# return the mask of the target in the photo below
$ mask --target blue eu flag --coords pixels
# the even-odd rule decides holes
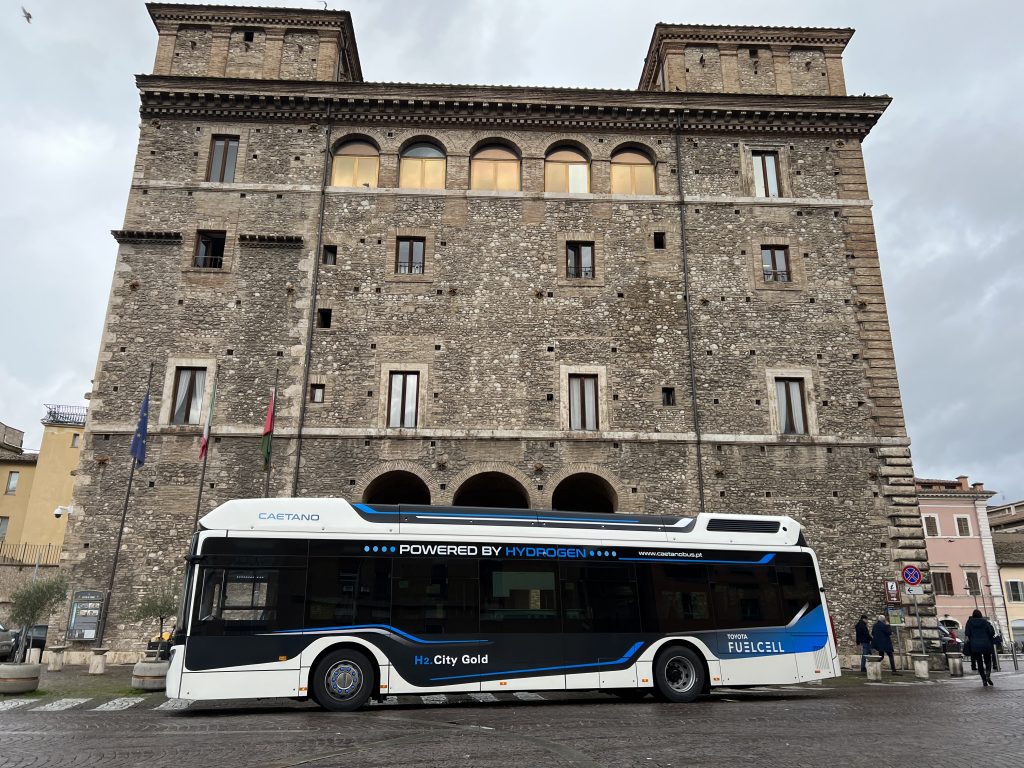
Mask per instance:
[[[131,444],[130,452],[139,465],[145,464],[146,446],[148,427],[149,393],[147,392],[141,405],[138,423]]]

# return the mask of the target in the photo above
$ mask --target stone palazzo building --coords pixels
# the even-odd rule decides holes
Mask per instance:
[[[149,4],[159,37],[153,74],[137,77],[141,106],[139,144],[125,220],[114,233],[118,255],[91,397],[85,444],[64,560],[76,589],[106,588],[129,469],[129,445],[152,365],[149,455],[135,475],[105,641],[118,651],[138,648],[146,633],[122,616],[153,583],[179,572],[197,512],[200,434],[216,386],[212,436],[199,510],[232,498],[263,495],[266,480],[259,445],[270,390],[279,381],[269,495],[338,496],[354,501],[452,504],[677,514],[708,512],[787,514],[799,518],[820,555],[843,645],[857,614],[878,610],[883,579],[925,556],[862,158],[862,144],[890,99],[846,94],[842,60],[852,29],[656,25],[636,90],[377,83],[363,78],[350,14],[337,11]]]

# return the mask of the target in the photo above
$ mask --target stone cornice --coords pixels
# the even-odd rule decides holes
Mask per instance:
[[[816,96],[640,92],[623,90],[417,84],[296,82],[139,75],[136,80],[141,92],[141,114],[146,118],[200,116],[208,119],[324,121],[329,113],[333,121],[403,124],[573,128],[669,132],[680,117],[687,131],[825,132],[863,136],[869,132],[891,101],[887,96]]]
[[[182,232],[168,231],[134,230],[111,230],[111,233],[117,242],[122,244],[140,242],[157,242],[178,243],[182,241]]]

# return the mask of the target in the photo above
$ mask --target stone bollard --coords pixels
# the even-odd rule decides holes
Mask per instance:
[[[964,677],[963,662],[963,655],[959,653],[951,653],[946,655],[949,672],[951,677]]]
[[[109,649],[107,648],[93,648],[88,670],[88,674],[100,675],[105,673],[105,655]]]
[[[866,672],[868,681],[881,681],[882,677],[882,657],[874,658],[868,657],[866,661]]]
[[[63,670],[64,662],[64,652],[67,646],[51,646],[49,649],[49,656],[47,670],[49,672],[59,672]]]
[[[42,649],[40,648],[33,647],[28,649],[26,663],[37,665],[40,664],[42,653]]]
[[[913,664],[915,678],[928,680],[929,676],[929,660],[927,654],[912,654],[911,656]]]

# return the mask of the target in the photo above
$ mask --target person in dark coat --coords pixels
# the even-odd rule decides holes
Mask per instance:
[[[991,624],[983,616],[980,610],[975,609],[965,625],[964,634],[970,644],[972,665],[976,665],[983,682],[983,686],[994,686],[991,676],[995,631]]]
[[[866,660],[870,653],[872,638],[867,625],[867,614],[862,614],[859,620],[855,626],[856,643],[862,647],[861,666],[861,672],[866,673]]]
[[[879,615],[878,619],[872,628],[871,633],[873,646],[878,652],[880,656],[888,655],[891,668],[892,675],[902,675],[896,669],[894,658],[894,650],[891,637],[892,632],[885,615]]]

